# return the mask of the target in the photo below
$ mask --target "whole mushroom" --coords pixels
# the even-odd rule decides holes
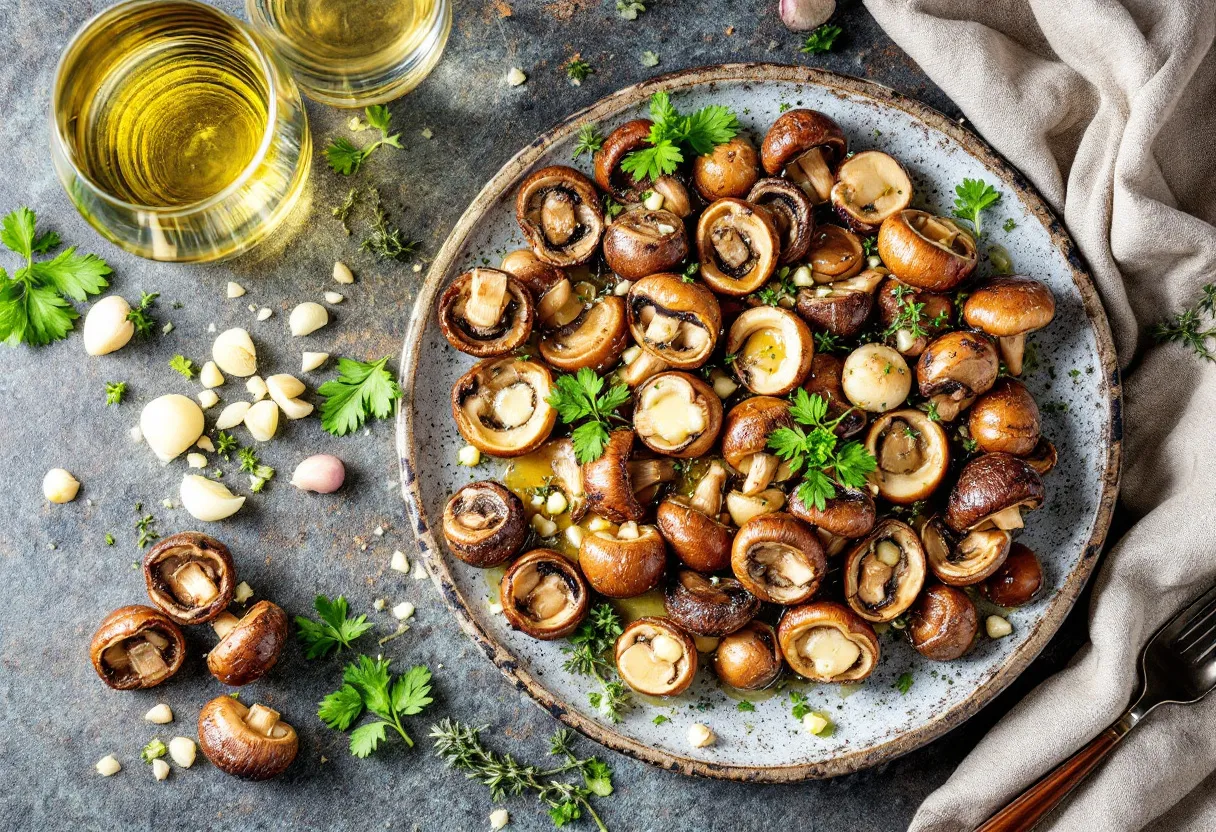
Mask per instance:
[[[980,589],[983,596],[992,603],[1005,608],[1017,607],[1027,603],[1034,598],[1042,586],[1043,576],[1041,563],[1033,551],[1028,547],[1020,543],[1013,543],[1008,556],[998,569],[981,584]]]
[[[688,256],[688,244],[683,220],[670,211],[639,208],[621,213],[604,232],[603,251],[605,260],[610,268],[623,279],[632,280],[673,269]]]
[[[917,361],[917,377],[920,391],[936,408],[936,412],[942,421],[950,422],[975,401],[976,397],[988,391],[996,381],[999,365],[996,350],[986,337],[969,332],[955,331],[941,336],[930,343]]]
[[[956,483],[949,496],[945,517],[947,525],[957,533],[980,529],[992,528],[1010,530],[1024,527],[1021,512],[1039,508],[1043,502],[1045,494],[1041,479],[1032,467],[1022,459],[1005,453],[988,453],[971,460],[962,470]]]
[[[576,169],[567,166],[555,165],[537,170],[525,179],[518,192],[516,203],[516,218],[536,256],[547,263],[562,267],[579,265],[591,259],[598,249],[605,225],[600,201],[593,182]]]
[[[512,627],[540,640],[549,640],[562,638],[574,631],[587,615],[590,594],[584,577],[569,559],[552,549],[536,549],[520,557],[504,573],[499,586],[499,598],[505,616]]]
[[[723,637],[715,650],[713,667],[720,680],[731,687],[741,690],[758,690],[766,687],[777,679],[783,666],[783,662],[776,632],[771,625],[760,621],[751,621],[739,629]]]
[[[880,151],[869,150],[854,154],[841,163],[836,172],[836,182],[830,193],[832,205],[838,215],[852,229],[860,233],[871,234],[878,230],[884,220],[909,206],[913,193],[912,183],[902,165],[891,156]]]
[[[557,412],[548,402],[553,381],[550,370],[539,362],[508,356],[484,360],[475,365],[452,386],[451,406],[457,428],[466,441],[483,452],[498,457],[513,457],[525,454],[539,447],[548,437],[556,421]]]
[[[645,503],[649,503],[662,485],[675,479],[675,464],[671,458],[647,459],[631,459],[635,434],[632,430],[620,429],[612,432],[601,456],[597,459],[583,465],[582,480],[588,509],[614,523],[642,520],[646,513]]]
[[[756,291],[768,281],[776,269],[781,250],[781,239],[776,224],[766,208],[735,198],[722,198],[714,202],[703,211],[697,225],[696,240],[702,280],[717,293],[734,296],[743,296]]]
[[[642,193],[646,190],[646,182],[637,180],[634,176],[621,170],[621,163],[628,154],[646,148],[653,122],[648,119],[635,119],[620,125],[609,134],[594,155],[594,173],[596,184],[622,203],[629,204],[640,202]]]
[[[926,588],[910,610],[907,631],[910,642],[920,654],[933,661],[949,661],[959,658],[968,651],[975,639],[978,629],[978,615],[975,605],[964,591],[951,586],[936,584]]]
[[[726,347],[728,354],[735,356],[731,364],[737,378],[751,392],[761,395],[784,395],[803,382],[810,370],[814,352],[814,343],[809,327],[796,315],[779,307],[761,305],[746,310],[736,318],[728,333]]]
[[[765,178],[756,182],[746,197],[747,202],[766,208],[778,232],[781,244],[779,262],[782,266],[801,261],[810,248],[815,227],[813,214],[814,206],[801,188],[787,180],[775,178]]]
[[[707,154],[698,155],[693,161],[693,184],[700,195],[708,202],[727,197],[740,198],[747,196],[759,178],[759,157],[754,147],[746,138],[738,135],[724,143],[717,145]]]
[[[273,709],[260,704],[248,706],[228,695],[221,695],[207,703],[200,712],[198,726],[199,746],[210,762],[225,773],[250,780],[260,781],[276,777],[290,766],[298,753],[298,737],[293,727],[281,721],[281,715]]]
[[[178,625],[164,613],[149,606],[131,605],[114,610],[100,624],[90,643],[90,658],[97,674],[107,686],[119,690],[145,689],[158,685],[172,677],[180,668],[186,653],[185,640]]]
[[[200,532],[182,532],[162,539],[149,550],[143,561],[143,571],[148,594],[153,603],[179,624],[187,625],[204,623],[221,614],[231,601],[235,586],[235,566],[230,552],[222,542]]]
[[[662,273],[642,278],[630,287],[627,298],[629,327],[637,344],[675,369],[694,369],[704,364],[712,355],[721,325],[721,310],[716,297],[702,284],[685,282],[678,275]]]
[[[664,607],[668,618],[688,632],[707,637],[721,637],[740,629],[760,611],[760,600],[753,595],[737,580],[730,578],[710,578],[692,570],[680,569],[668,580],[664,592]]]
[[[633,521],[626,521],[614,532],[608,529],[592,531],[583,536],[579,549],[578,563],[589,585],[602,595],[613,598],[635,597],[657,587],[661,582],[666,565],[666,547],[656,527],[649,525],[639,525]]]
[[[694,642],[687,634],[666,619],[646,617],[630,622],[618,638],[614,649],[615,661],[619,675],[634,691],[653,696],[675,696],[687,689],[695,677],[698,660]]]
[[[908,505],[927,498],[938,488],[948,469],[950,459],[949,444],[944,430],[923,411],[909,408],[888,412],[874,422],[868,432],[864,443],[867,451],[875,457],[877,465],[870,479],[880,495],[892,503]]]
[[[261,678],[276,664],[288,634],[288,618],[282,609],[273,603],[264,600],[256,603],[239,619],[231,613],[223,612],[212,621],[212,626],[221,641],[207,654],[208,669],[222,683],[232,686],[242,686]]]
[[[1010,551],[1012,537],[1008,531],[997,529],[974,530],[964,535],[958,535],[948,528],[941,517],[933,516],[921,527],[921,538],[930,570],[942,583],[953,586],[966,586],[982,582],[1001,567]]]
[[[903,522],[889,518],[878,523],[870,534],[849,552],[844,567],[844,590],[847,603],[861,617],[873,622],[887,622],[893,620],[909,608],[920,593],[925,581],[926,561],[921,542],[915,531]]]
[[[979,397],[969,412],[969,434],[983,452],[1004,452],[1024,457],[1034,452],[1040,443],[1041,432],[1039,411],[1033,397],[1021,382],[1011,378],[1003,378],[998,380],[988,392]]]
[[[846,155],[847,141],[843,130],[833,119],[821,112],[801,108],[788,110],[777,119],[766,134],[761,150],[761,158],[764,169],[771,176],[782,175],[799,185],[816,205],[828,202],[835,182],[835,169]]]
[[[657,508],[656,522],[661,534],[681,561],[694,569],[704,572],[716,572],[729,567],[731,546],[735,531],[719,519],[723,501],[723,490],[728,478],[727,469],[715,459],[696,485],[691,497],[675,495],[665,498]]]
[[[879,229],[878,240],[878,252],[884,265],[903,282],[917,288],[937,292],[948,292],[960,285],[974,272],[978,261],[975,240],[969,231],[953,220],[913,209],[904,209],[886,218]]]
[[[650,448],[658,453],[678,458],[691,458],[703,456],[712,448],[722,427],[723,411],[721,401],[710,386],[698,377],[682,372],[672,371],[657,374],[638,387],[634,399],[633,423],[639,439]]]
[[[812,278],[815,283],[829,283],[850,278],[860,273],[866,264],[867,260],[861,240],[856,234],[838,225],[819,225],[814,230],[808,252],[809,265],[812,271]]]
[[[874,269],[864,271],[853,277],[826,284],[799,289],[796,298],[796,312],[811,325],[842,338],[853,338],[864,328],[870,317],[874,306],[875,291],[885,277],[885,270]]]
[[[444,509],[442,525],[444,536],[450,550],[462,561],[481,568],[488,568],[500,565],[510,559],[524,544],[528,530],[525,508],[517,496],[497,482],[483,481],[464,485],[450,498]]]
[[[744,587],[762,601],[787,605],[802,603],[814,595],[827,571],[827,564],[821,541],[811,528],[790,514],[777,512],[756,517],[748,521],[739,529],[732,547],[732,571]]]
[[[779,645],[784,659],[796,673],[815,682],[858,682],[868,677],[876,669],[880,654],[879,640],[871,624],[844,605],[830,601],[816,601],[787,610],[781,619],[777,631]]]
[[[509,352],[527,340],[532,330],[535,310],[531,295],[525,285],[504,271],[487,268],[476,268],[457,277],[441,295],[438,305],[440,330],[451,345],[462,352],[478,357],[496,356]]]
[[[967,299],[963,307],[963,318],[970,325],[998,339],[1001,355],[1011,375],[1018,376],[1022,371],[1026,335],[1048,325],[1055,316],[1054,296],[1046,285],[1029,277],[1009,276],[994,278],[975,290]]]
[[[768,449],[768,438],[780,427],[791,428],[794,424],[787,401],[770,396],[755,396],[738,403],[726,414],[722,438],[722,453],[728,463],[747,478],[739,490],[744,495],[756,495],[768,488],[771,482],[789,477],[789,464],[784,465],[778,457]]]

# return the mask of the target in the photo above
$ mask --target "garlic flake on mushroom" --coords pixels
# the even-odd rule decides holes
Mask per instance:
[[[187,475],[181,483],[180,496],[183,507],[196,519],[209,522],[222,520],[236,513],[242,506],[246,498],[232,494],[223,484],[199,475]]]

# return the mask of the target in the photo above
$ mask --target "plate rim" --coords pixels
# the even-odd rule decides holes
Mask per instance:
[[[397,412],[397,446],[402,494],[425,568],[460,627],[515,686],[562,723],[609,748],[658,767],[687,774],[739,781],[781,783],[835,777],[878,765],[923,746],[967,721],[998,695],[1031,664],[1062,625],[1092,573],[1110,526],[1122,469],[1122,382],[1109,325],[1092,276],[1066,229],[1031,183],[984,140],[934,108],[876,82],[816,68],[750,61],[697,67],[669,73],[623,88],[568,116],[518,151],[485,184],[456,223],[432,263],[411,312],[399,366],[399,378],[403,393]],[[1092,531],[1078,562],[1029,635],[997,671],[962,702],[929,721],[868,749],[848,750],[826,761],[772,766],[727,764],[696,760],[642,743],[567,707],[522,666],[507,649],[481,628],[467,607],[442,557],[430,557],[440,549],[430,528],[413,468],[413,385],[421,340],[441,282],[482,215],[553,145],[575,132],[585,121],[600,123],[660,91],[674,91],[721,82],[763,83],[773,81],[809,84],[872,100],[881,106],[900,110],[925,125],[947,135],[1015,192],[1024,206],[1045,227],[1054,245],[1068,263],[1095,341],[1102,370],[1101,387],[1109,412],[1106,428],[1107,453]]]

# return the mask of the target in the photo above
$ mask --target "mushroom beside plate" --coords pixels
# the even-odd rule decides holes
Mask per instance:
[[[972,133],[924,105],[866,81],[807,68],[740,63],[685,71],[619,91],[571,117],[523,149],[492,178],[466,211],[437,255],[412,315],[399,372],[405,395],[397,416],[403,492],[425,563],[457,622],[510,679],[561,721],[620,752],[680,772],[751,781],[790,781],[834,776],[874,766],[919,747],[964,722],[1022,672],[1056,632],[1090,574],[1107,530],[1117,490],[1121,453],[1121,391],[1111,336],[1092,281],[1062,225],[1020,175]],[[987,180],[1003,195],[984,220],[991,243],[1005,246],[1017,271],[1047,283],[1058,303],[1054,323],[1029,337],[1039,370],[1029,361],[1020,378],[1040,403],[1061,402],[1042,414],[1042,432],[1057,445],[1059,465],[1043,479],[1051,511],[1037,511],[1017,539],[1042,556],[1043,586],[1030,603],[1010,613],[1013,635],[996,641],[982,637],[970,652],[950,665],[950,683],[895,630],[880,636],[883,659],[872,675],[842,699],[840,687],[826,683],[804,689],[811,708],[830,712],[837,727],[831,736],[811,736],[790,714],[786,696],[754,696],[755,711],[742,713],[719,685],[707,654],[691,687],[668,703],[676,709],[670,723],[654,725],[655,709],[642,700],[615,725],[588,704],[589,679],[563,672],[561,646],[513,631],[504,616],[491,610],[496,581],[442,549],[442,510],[453,493],[469,481],[469,469],[457,465],[456,452],[464,445],[447,407],[452,385],[475,361],[449,347],[439,328],[434,304],[451,281],[489,256],[527,246],[514,215],[516,193],[527,176],[547,165],[568,164],[580,124],[595,123],[605,134],[632,118],[646,117],[649,95],[665,89],[682,113],[716,103],[738,112],[746,133],[759,137],[778,119],[780,102],[793,100],[835,118],[858,150],[874,147],[900,160],[915,188],[911,208],[948,212],[949,205],[925,195],[948,194],[965,178]],[[684,735],[693,721],[710,725],[719,740],[706,748],[690,748]],[[1048,388],[1047,366],[1081,371],[1077,379]],[[487,458],[476,471],[476,479],[501,479],[506,465]],[[916,682],[905,696],[893,688],[897,676],[910,669]],[[1008,218],[1017,224],[1010,232],[1000,230]],[[575,163],[590,175],[590,161]]]

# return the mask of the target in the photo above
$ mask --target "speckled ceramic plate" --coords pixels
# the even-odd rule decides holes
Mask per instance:
[[[838,775],[883,762],[932,740],[970,717],[1025,669],[1061,624],[1091,571],[1105,535],[1117,490],[1121,440],[1120,385],[1108,326],[1093,285],[1064,228],[1023,178],[979,139],[939,113],[880,86],[857,79],[804,68],[748,64],[685,71],[625,89],[576,114],[520,151],[480,192],[439,252],[414,310],[400,366],[405,395],[398,422],[403,491],[426,564],[460,625],[511,680],[560,720],[618,751],[682,772],[748,780],[785,781]],[[1058,300],[1057,317],[1049,328],[1031,337],[1039,366],[1025,378],[1044,412],[1044,433],[1058,445],[1060,466],[1046,478],[1047,505],[1031,516],[1021,539],[1042,556],[1046,587],[1036,601],[1011,613],[1014,634],[997,642],[983,637],[965,658],[946,664],[922,659],[894,630],[883,637],[880,669],[861,686],[818,685],[801,688],[812,708],[830,714],[837,728],[829,737],[812,736],[791,715],[788,691],[754,703],[754,711],[742,712],[704,667],[690,691],[665,703],[642,702],[615,725],[588,705],[589,680],[563,672],[560,644],[540,642],[513,631],[489,607],[496,592],[484,573],[446,554],[438,526],[446,500],[471,474],[455,462],[461,440],[449,411],[450,388],[473,360],[449,347],[439,331],[433,305],[442,287],[461,272],[525,245],[512,211],[516,189],[528,172],[547,164],[568,164],[579,126],[589,121],[608,129],[643,114],[651,92],[668,90],[682,111],[714,103],[732,107],[757,145],[784,105],[819,109],[836,118],[850,138],[851,149],[879,148],[894,155],[907,167],[916,187],[914,206],[948,214],[953,187],[967,176],[995,182],[1004,196],[983,218],[993,237],[1008,249],[1016,271],[1047,281]],[[692,722],[708,723],[720,738],[711,748],[691,749],[685,736]],[[896,679],[909,670],[915,682],[905,695],[895,689]],[[476,478],[500,474],[501,468],[483,463]],[[1017,224],[1010,232],[1000,230],[1008,219]],[[586,155],[576,164],[590,171]]]

